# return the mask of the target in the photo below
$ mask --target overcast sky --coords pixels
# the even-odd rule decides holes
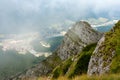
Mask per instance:
[[[0,0],[0,33],[5,32],[16,31],[24,29],[24,30],[31,29],[41,29],[47,25],[58,22],[62,22],[66,20],[71,20],[75,21],[86,18],[91,17],[97,18],[98,17],[114,18],[120,18],[120,0]]]

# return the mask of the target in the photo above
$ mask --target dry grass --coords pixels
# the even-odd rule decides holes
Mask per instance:
[[[111,75],[107,75],[97,76],[93,76],[89,77],[86,75],[78,76],[71,80],[120,80],[120,74],[109,74]]]
[[[57,79],[49,79],[46,77],[42,77],[37,80],[120,80],[120,74],[111,74],[109,75],[97,76],[93,76],[89,77],[86,75],[76,76],[75,78],[71,78],[71,79],[64,76],[62,76]]]

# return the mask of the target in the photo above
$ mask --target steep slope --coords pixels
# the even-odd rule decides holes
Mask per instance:
[[[72,26],[72,27],[67,33],[64,38],[63,43],[62,43],[57,51],[58,54],[62,60],[64,60],[73,55],[75,55],[79,52],[85,47],[90,44],[95,43],[101,38],[102,34],[94,30],[87,22],[81,21],[79,22],[78,22]]]
[[[69,78],[76,76],[76,75],[85,74],[87,73],[88,65],[90,58],[96,46],[96,43],[92,44],[91,44],[85,47],[82,51],[83,52],[81,52],[77,55],[71,57],[55,68],[52,73],[52,78],[55,79],[61,76],[65,76]]]
[[[35,80],[38,78],[36,77],[48,75],[58,64],[63,63],[61,62],[71,57],[72,56],[77,54],[81,52],[83,48],[90,44],[98,42],[99,39],[101,38],[102,34],[98,32],[93,29],[92,28],[87,22],[81,21],[79,22],[78,22],[72,26],[72,27],[67,33],[64,38],[62,43],[58,49],[50,56],[48,58],[37,65],[30,69],[29,69],[23,73],[20,74],[16,76],[11,78],[11,79],[18,80]]]
[[[89,63],[88,71],[88,75],[94,75],[92,74],[99,75],[106,73],[120,73],[120,21],[118,21],[113,28],[113,29],[110,30],[112,31],[107,32],[100,40],[97,45],[96,49],[94,51]]]

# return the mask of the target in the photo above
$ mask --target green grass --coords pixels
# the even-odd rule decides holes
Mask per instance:
[[[88,45],[88,46],[84,48],[82,52],[77,55],[77,57],[75,57],[75,59],[73,63],[71,65],[68,72],[67,71],[66,76],[70,78],[76,76],[74,75],[79,75],[85,73],[83,74],[87,73],[88,65],[90,58],[96,46],[96,42],[95,44]]]
[[[60,76],[66,75],[65,74],[68,70],[70,66],[72,63],[72,61],[70,57],[69,59],[64,62],[60,65],[55,68],[52,73],[53,74],[53,78],[58,78]]]
[[[53,74],[53,78],[58,78],[59,76],[63,76],[72,77],[76,75],[82,74],[87,72],[88,64],[92,53],[95,48],[96,44],[95,42],[94,44],[88,45],[88,46],[84,48],[82,52],[75,56],[73,56],[68,59],[61,64],[56,67],[53,71],[52,74]]]
[[[104,48],[100,51],[98,52],[101,53],[102,53],[104,62],[103,65],[103,67],[105,67],[109,65],[111,63],[110,69],[110,73],[120,73],[120,21],[117,22],[119,23],[116,23],[114,27],[112,27],[114,28],[110,30],[112,31],[107,32],[105,35],[105,41],[102,43],[101,48]],[[115,53],[114,52],[115,55],[114,57],[112,54],[114,51]]]

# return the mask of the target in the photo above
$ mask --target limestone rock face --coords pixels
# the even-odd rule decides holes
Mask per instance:
[[[87,22],[81,21],[79,22],[78,22],[72,26],[72,28],[68,30],[68,31],[64,37],[63,41],[61,45],[59,47],[55,52],[56,53],[54,53],[45,60],[33,67],[34,68],[29,69],[23,73],[20,74],[16,76],[11,78],[13,80],[36,80],[37,78],[37,77],[46,75],[51,72],[54,68],[64,60],[68,59],[71,56],[78,54],[78,52],[80,53],[84,47],[85,47],[90,44],[98,42],[99,38],[100,39],[102,35],[103,34],[96,31],[93,29],[92,28]]]
[[[105,40],[105,36],[103,36],[98,43],[96,47],[96,48],[93,53],[95,55],[92,55],[89,63],[88,70],[88,75],[99,74],[105,73],[103,72],[106,71],[110,68],[107,69],[107,67],[110,67],[108,66],[103,69],[103,57],[100,57],[105,55],[100,55],[102,54],[98,52],[102,44]],[[97,55],[97,56],[96,57],[96,55]]]
[[[107,73],[117,73],[120,69],[119,65],[117,64],[120,64],[120,60],[119,62],[120,58],[120,21],[118,21],[113,28],[114,29],[110,29],[112,30],[108,32],[104,34],[104,35],[99,41],[96,47],[96,48],[93,53],[90,60],[88,68],[88,75],[99,75]]]
[[[112,59],[113,58],[115,54],[115,50],[112,50],[110,54],[112,55],[108,57],[106,61],[104,58],[105,54],[104,54],[99,51],[103,49],[104,50],[103,44],[105,41],[105,36],[103,36],[98,43],[96,49],[94,51],[92,56],[91,57],[88,68],[88,75],[91,75],[89,76],[94,75],[100,75],[106,73],[108,73],[109,72]],[[103,65],[106,63],[107,63],[107,65]]]
[[[62,60],[64,60],[73,55],[75,55],[79,52],[82,51],[83,48],[87,46],[85,45],[87,45],[98,42],[99,39],[101,38],[102,34],[94,30],[87,22],[81,21],[79,22],[78,22],[75,24],[73,26],[67,33],[64,38],[63,42],[57,51],[58,54]]]

